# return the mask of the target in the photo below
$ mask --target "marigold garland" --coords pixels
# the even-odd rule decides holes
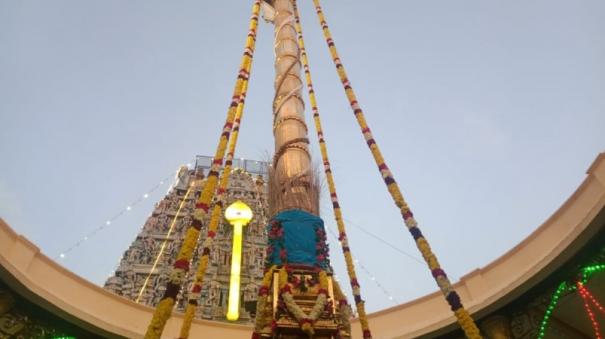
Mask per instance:
[[[432,274],[465,333],[468,338],[481,338],[478,328],[468,313],[464,308],[457,293],[452,286],[447,276],[439,264],[436,257],[432,252],[428,243],[423,236],[413,215],[384,159],[368,125],[346,73],[337,51],[319,1],[313,0],[319,21],[339,77],[344,87],[345,93],[368,146],[394,202],[401,212],[404,222],[415,241],[430,269]]]
[[[306,83],[314,121],[318,139],[325,173],[331,198],[334,216],[339,233],[339,239],[345,260],[347,271],[354,296],[355,303],[361,326],[364,339],[370,339],[372,337],[367,318],[364,302],[361,296],[360,286],[358,281],[353,259],[351,253],[341,209],[336,190],[335,183],[331,168],[319,112],[311,75],[308,57],[305,47],[299,12],[295,1],[294,3],[295,26],[298,36],[298,43],[301,54],[301,59],[304,70]]]
[[[282,267],[279,272],[279,279],[280,295],[287,309],[294,317],[298,322],[302,330],[311,337],[314,333],[314,324],[319,318],[325,309],[327,302],[327,291],[328,287],[327,274],[324,270],[319,271],[319,292],[315,303],[309,314],[306,314],[295,301],[291,292],[291,288],[288,282],[288,273],[286,267]]]
[[[158,305],[145,335],[145,339],[159,339],[167,321],[171,314],[176,299],[189,269],[189,265],[198,240],[202,222],[208,213],[210,204],[218,181],[219,172],[222,166],[228,141],[230,138],[233,127],[237,109],[243,98],[242,94],[247,85],[250,70],[255,46],[258,23],[258,16],[260,9],[260,0],[254,0],[246,43],[232,97],[232,101],[228,110],[226,120],[205,185],[196,204],[196,209],[193,222],[188,229],[182,246],[175,261],[164,296]],[[209,231],[208,237],[212,237]],[[210,253],[202,253],[206,256]]]
[[[219,185],[215,193],[216,201],[212,210],[207,236],[202,245],[202,255],[196,271],[195,278],[188,296],[188,301],[185,312],[185,316],[180,331],[180,338],[188,338],[191,325],[200,297],[206,271],[208,266],[210,253],[212,244],[215,237],[221,220],[223,219],[222,214],[224,195],[227,189],[232,168],[233,160],[239,134],[240,125],[243,114],[245,102],[245,98],[248,87],[248,78],[246,78],[242,86],[242,90],[238,104],[236,109],[236,113],[231,136],[229,140],[229,147],[225,161],[225,166],[221,175]],[[252,21],[258,22],[258,11],[253,11]],[[250,29],[253,35],[249,35],[249,39],[255,39],[255,33]],[[255,8],[260,6],[260,1],[255,1]],[[251,68],[251,63],[246,70],[249,75]]]
[[[276,269],[275,265],[269,268],[265,273],[260,287],[258,293],[256,315],[255,328],[252,337],[254,339],[259,338],[262,331],[265,327],[269,326],[272,320],[272,312],[266,312],[268,299],[269,290],[273,279],[273,275]]]
[[[219,186],[216,192],[216,202],[213,207],[207,235],[205,240],[202,245],[202,255],[199,262],[194,281],[188,295],[188,303],[186,307],[185,314],[180,333],[180,338],[188,338],[191,325],[201,294],[204,279],[209,260],[209,256],[214,238],[215,237],[221,220],[223,219],[222,214],[224,195],[228,186],[230,176],[232,169],[232,164],[239,133],[239,128],[243,112],[245,100],[245,94],[248,86],[248,82],[246,82],[243,89],[242,98],[239,103],[237,108],[235,121],[231,137],[229,141],[229,150],[225,159],[225,166],[222,173]]]

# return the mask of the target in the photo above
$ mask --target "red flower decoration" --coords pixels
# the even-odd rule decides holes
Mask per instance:
[[[182,269],[186,271],[189,269],[189,261],[186,259],[181,259],[174,262],[174,268],[178,268]]]

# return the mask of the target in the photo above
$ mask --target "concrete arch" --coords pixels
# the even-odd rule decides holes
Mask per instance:
[[[534,232],[520,243],[496,260],[484,267],[468,273],[455,285],[466,307],[475,315],[482,316],[520,295],[549,275],[574,254],[605,225],[605,153],[601,153],[589,168],[585,180],[560,208]],[[112,294],[67,270],[40,252],[39,248],[15,232],[0,218],[0,275],[10,286],[31,301],[77,325],[106,336],[142,337],[154,310]],[[406,303],[374,313],[369,315],[375,338],[411,338],[447,330],[456,326],[454,318],[439,293],[435,292]],[[191,330],[191,337],[226,338],[250,338],[251,328],[246,326],[195,320]],[[175,314],[168,323],[165,332],[165,338],[177,338],[182,314]],[[353,333],[360,333],[358,322],[353,321]]]

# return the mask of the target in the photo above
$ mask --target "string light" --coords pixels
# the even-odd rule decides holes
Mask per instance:
[[[360,263],[359,259],[354,259],[354,261],[361,269],[367,276],[369,276],[374,283],[388,299],[389,300],[396,304],[398,303],[393,296],[376,278],[362,263]],[[337,239],[337,237],[332,229],[328,227],[325,228],[330,232],[328,232],[331,236],[332,238]],[[336,281],[339,281],[335,274],[335,276],[334,277]]]
[[[126,211],[130,211],[134,207],[139,204],[142,200],[148,197],[162,185],[170,179],[170,175],[162,180],[156,185],[150,189],[145,193],[137,199],[130,204],[124,209],[117,213],[113,216],[105,221],[105,223],[93,229],[88,233],[61,252],[58,256],[58,258],[64,259],[68,253],[76,249],[82,244],[87,241],[93,236],[111,224],[125,214]],[[57,259],[57,256],[54,258]]]
[[[539,329],[537,339],[543,339],[546,334],[546,330],[548,329],[549,321],[557,305],[558,301],[563,293],[567,293],[575,291],[578,291],[583,300],[586,297],[592,301],[599,310],[603,312],[603,308],[586,288],[585,285],[592,276],[593,274],[605,271],[605,264],[595,264],[583,267],[581,270],[581,278],[574,284],[568,285],[565,281],[561,282],[556,291],[554,292],[550,302],[545,313]],[[598,332],[598,323],[592,320],[593,322],[593,328],[595,328],[595,334],[597,334],[597,338],[602,338],[600,332]],[[587,306],[587,312],[593,320],[594,315],[590,309],[589,305],[585,301],[585,309]],[[596,329],[594,326],[596,324]]]
[[[581,293],[589,299],[592,303],[600,312],[605,314],[605,310],[602,305],[598,302],[592,293],[581,283],[579,283],[580,294]]]
[[[594,314],[591,309],[589,303],[589,299],[586,294],[586,291],[583,286],[582,282],[577,282],[578,291],[581,296],[583,300],[585,310],[592,324],[596,339],[602,339],[601,333],[600,332],[599,325],[595,318]]]
[[[548,306],[540,326],[539,333],[537,337],[539,339],[544,338],[548,324],[550,318],[556,306],[561,295],[567,288],[567,282],[562,282],[558,287],[552,297],[549,305]]]
[[[416,262],[424,267],[425,265],[424,261],[409,253],[392,244],[375,234],[371,232],[366,230],[365,228],[358,224],[347,218],[343,218],[347,223],[355,227],[364,233],[379,241],[385,245],[391,248],[401,254]],[[324,204],[322,204],[322,208],[327,210],[332,208]],[[337,241],[341,244],[340,240]]]
[[[346,218],[343,218],[347,223],[357,228],[363,232],[364,233],[370,236],[396,251],[405,256],[413,260],[417,263],[423,266],[425,266],[425,264],[422,260],[411,254],[404,251],[398,247],[392,244],[380,237],[367,230],[354,222]]]

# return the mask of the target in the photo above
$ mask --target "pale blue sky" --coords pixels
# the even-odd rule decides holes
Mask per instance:
[[[577,187],[595,156],[605,148],[605,2],[597,0],[463,1],[332,1],[323,4],[333,35],[369,123],[424,232],[447,272],[454,279],[499,257],[544,222]],[[246,33],[251,1],[0,1],[0,216],[52,258],[120,211],[197,154],[212,154],[225,116]],[[419,256],[378,174],[345,99],[309,1],[300,1],[305,35],[326,136],[345,217],[415,256]],[[271,111],[273,68],[272,27],[261,21],[256,55],[237,157],[263,160],[272,152]],[[68,268],[100,285],[112,270],[167,186],[163,187],[60,261]],[[397,301],[407,301],[437,289],[425,267],[349,225],[352,252]],[[371,312],[393,305],[367,274],[360,269],[362,291]],[[332,244],[333,264],[343,277],[345,273],[340,249]],[[323,199],[325,221],[334,228],[328,199]]]

